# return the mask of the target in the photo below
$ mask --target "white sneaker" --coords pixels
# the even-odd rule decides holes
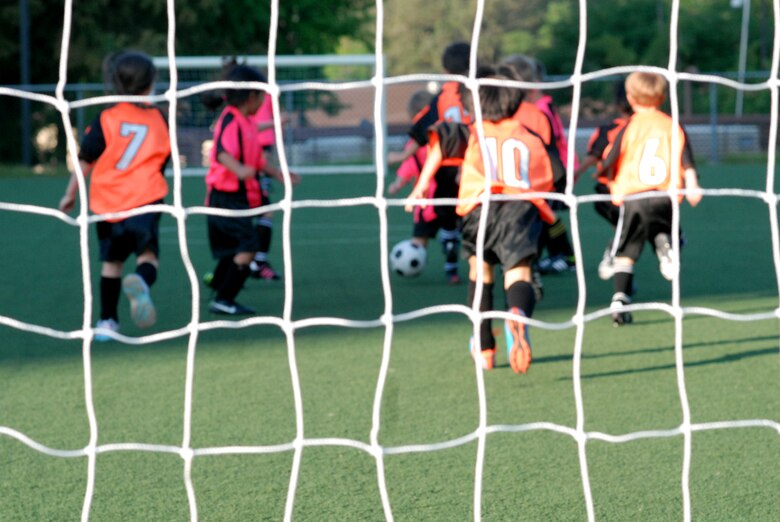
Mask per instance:
[[[611,254],[611,251],[608,247],[604,252],[602,259],[598,266],[598,273],[599,277],[603,280],[607,280],[613,277],[614,273],[614,258]]]
[[[659,260],[659,269],[663,277],[668,280],[672,281],[676,272],[675,267],[675,259],[674,252],[669,241],[669,237],[665,234],[659,234],[654,240],[656,248],[656,253]]]
[[[98,321],[95,328],[100,329],[107,330],[113,332],[119,332],[119,324],[113,319],[103,319]],[[100,333],[94,332],[94,341],[100,342],[104,342],[113,340],[114,338],[109,335],[105,333]]]
[[[131,305],[130,315],[135,324],[141,328],[147,328],[155,324],[156,320],[156,310],[154,304],[151,299],[149,287],[140,275],[133,273],[126,276],[122,281],[122,287],[125,294],[129,300]]]

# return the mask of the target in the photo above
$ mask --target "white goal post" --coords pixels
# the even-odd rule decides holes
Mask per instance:
[[[330,55],[280,55],[275,57],[276,81],[279,88],[281,110],[294,117],[282,130],[285,142],[285,149],[291,169],[300,174],[324,174],[339,173],[368,174],[376,172],[373,108],[377,91],[370,81],[376,73],[376,55]],[[203,114],[206,110],[195,100],[188,103],[184,100],[185,110],[179,113],[179,123],[184,175],[201,175],[205,172],[204,143],[212,139],[208,128],[213,119]],[[266,70],[269,64],[268,55],[226,55],[222,56],[177,56],[174,61],[179,81],[176,89],[218,80],[219,73],[226,60],[235,58],[239,62]],[[154,57],[161,84],[167,83],[171,64],[168,57]],[[387,136],[386,102],[382,98],[382,133]]]

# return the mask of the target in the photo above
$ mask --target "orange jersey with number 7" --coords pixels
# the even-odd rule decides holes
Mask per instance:
[[[89,200],[91,210],[97,214],[123,211],[139,207],[162,199],[169,192],[163,171],[171,152],[167,123],[159,109],[151,105],[142,105],[123,102],[102,111],[87,130],[79,154],[80,159],[92,165]]]
[[[613,203],[620,206],[625,196],[646,191],[665,191],[673,187],[682,188],[684,169],[688,166],[684,160],[685,134],[679,125],[673,130],[671,117],[659,110],[654,109],[635,113],[618,136],[609,157],[605,163],[609,164],[611,159],[616,160],[614,178],[609,185]],[[672,142],[675,131],[677,135],[677,142],[674,152]],[[676,169],[671,168],[676,163],[680,167]]]

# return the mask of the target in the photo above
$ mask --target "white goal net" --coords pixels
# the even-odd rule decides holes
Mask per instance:
[[[140,337],[115,335],[122,344],[141,345],[173,339],[186,339],[187,348],[182,410],[183,430],[179,444],[167,445],[143,441],[101,444],[99,436],[102,421],[95,411],[92,357],[95,350],[93,317],[95,254],[88,239],[95,223],[106,218],[88,213],[86,179],[79,176],[80,211],[75,219],[51,208],[0,201],[1,211],[29,213],[60,221],[78,230],[84,303],[83,322],[78,330],[64,331],[0,315],[2,326],[62,340],[80,340],[83,344],[84,390],[90,438],[82,449],[70,450],[48,447],[14,426],[0,426],[0,434],[51,458],[85,458],[88,464],[81,519],[89,521],[99,477],[95,465],[100,456],[123,450],[178,455],[181,459],[190,520],[199,520],[199,492],[192,478],[193,463],[212,456],[293,453],[283,519],[293,520],[304,448],[337,446],[364,452],[372,461],[384,519],[395,520],[397,508],[389,491],[385,461],[393,456],[433,452],[474,444],[472,513],[461,513],[459,519],[481,520],[485,514],[483,481],[486,473],[486,450],[493,436],[526,432],[562,434],[576,445],[585,518],[597,519],[588,449],[595,442],[617,444],[646,439],[679,438],[682,442],[679,482],[682,520],[692,520],[691,471],[694,434],[711,430],[768,429],[780,434],[780,418],[741,418],[702,423],[694,422],[686,389],[685,322],[698,316],[736,322],[768,321],[780,318],[780,307],[746,313],[732,313],[708,307],[686,307],[681,299],[679,266],[672,283],[670,302],[640,302],[627,306],[633,312],[656,311],[674,319],[674,357],[677,403],[669,406],[682,410],[680,425],[627,433],[609,433],[588,430],[582,378],[583,350],[589,324],[610,315],[609,306],[588,310],[588,284],[583,264],[576,265],[576,304],[571,315],[560,321],[546,321],[542,315],[526,322],[535,329],[573,333],[571,385],[576,419],[572,425],[544,421],[501,425],[489,419],[486,378],[476,363],[474,367],[479,415],[474,431],[429,444],[382,445],[381,431],[396,328],[400,323],[447,314],[464,316],[475,326],[485,317],[502,320],[511,316],[503,312],[479,312],[478,303],[436,305],[401,314],[395,312],[392,277],[388,262],[390,246],[388,210],[405,205],[403,198],[388,198],[385,191],[390,175],[386,165],[387,137],[387,92],[399,86],[460,79],[475,94],[480,84],[475,74],[485,0],[476,3],[472,44],[471,70],[467,78],[431,73],[386,77],[383,47],[383,1],[378,1],[375,52],[374,56],[318,60],[276,56],[278,0],[271,1],[272,22],[268,56],[244,58],[267,71],[268,83],[262,87],[272,98],[274,115],[297,112],[296,95],[315,92],[335,94],[361,92],[362,114],[348,126],[363,132],[345,146],[329,141],[327,118],[323,117],[320,132],[300,132],[277,123],[275,129],[279,162],[286,179],[282,197],[272,206],[255,211],[277,211],[282,242],[285,296],[281,316],[254,316],[240,321],[215,320],[202,316],[202,287],[188,243],[187,227],[192,217],[220,213],[200,205],[186,205],[182,195],[182,176],[204,167],[198,154],[207,135],[193,101],[199,93],[222,86],[215,77],[222,59],[177,57],[175,0],[169,0],[168,54],[156,60],[168,89],[150,99],[169,105],[172,154],[172,202],[152,207],[175,220],[180,255],[191,288],[190,321],[181,328]],[[295,437],[281,445],[197,447],[192,442],[195,363],[201,337],[212,329],[248,329],[268,325],[278,327],[284,334],[290,368],[296,427]],[[355,261],[380,264],[383,309],[381,315],[366,321],[324,315],[296,321],[293,312],[293,213],[314,208],[346,209],[358,206],[376,209],[379,257]],[[336,437],[310,438],[305,430],[302,383],[297,365],[297,335],[308,328],[327,326],[355,329],[382,329],[382,353],[372,400],[371,430],[367,441]],[[716,84],[743,92],[767,91],[771,97],[770,145],[777,142],[777,115],[780,111],[778,75],[780,68],[780,37],[775,34],[770,75],[765,81],[748,84],[719,76],[677,71],[677,53],[679,0],[671,1],[670,50],[667,67],[629,66],[585,73],[583,69],[587,30],[587,1],[580,0],[580,41],[574,69],[569,77],[540,85],[546,90],[571,89],[573,100],[567,134],[578,135],[582,84],[639,70],[656,72],[668,79],[672,119],[680,121],[679,83]],[[308,174],[324,172],[353,172],[375,177],[375,194],[365,197],[294,201],[289,172]],[[17,89],[0,88],[0,95],[19,97],[51,105],[59,111],[64,128],[72,128],[71,111],[122,99],[103,96],[69,102],[65,97],[73,0],[65,1],[62,51],[58,61],[60,80],[55,96],[39,95]],[[769,146],[764,189],[704,188],[705,198],[744,197],[767,204],[773,265],[780,285],[780,241],[776,209],[775,146]],[[573,168],[576,140],[571,139],[568,155],[567,189],[556,197],[569,207],[570,232],[576,257],[583,258],[581,213],[605,196],[576,194]],[[313,66],[348,67],[360,71],[352,77],[282,79],[282,71]],[[680,205],[674,203],[674,245],[679,244]],[[775,27],[780,27],[780,0],[771,2]],[[75,156],[79,144],[68,134],[68,150]],[[334,154],[357,151],[360,157],[340,157]],[[767,463],[768,472],[777,473],[777,463]],[[114,217],[125,217],[141,213],[138,209]],[[314,156],[315,148],[333,156]],[[306,116],[313,119],[315,110],[306,110]]]

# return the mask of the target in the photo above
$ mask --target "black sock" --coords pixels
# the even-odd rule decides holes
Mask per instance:
[[[506,291],[506,297],[508,308],[512,308],[516,307],[522,311],[528,318],[532,317],[536,301],[534,290],[530,282],[523,281],[519,281],[512,284]]]
[[[210,287],[216,290],[221,286],[224,280],[228,270],[230,266],[233,262],[232,256],[227,256],[220,259],[217,265],[214,270],[211,282],[209,284]]]
[[[223,281],[217,291],[216,299],[229,302],[233,302],[243,286],[250,273],[248,265],[238,265],[231,260],[231,264],[228,268]]]
[[[118,322],[118,305],[121,289],[121,279],[117,278],[101,276],[100,284],[101,304],[101,320],[109,319],[113,319]]]
[[[492,319],[485,319],[480,324],[480,341],[482,349],[490,349],[495,348],[495,339],[492,330]],[[494,283],[487,283],[483,285],[483,290],[479,307],[481,312],[493,310],[494,288]],[[476,292],[476,282],[469,280],[468,293],[468,306],[472,305]]]
[[[269,252],[271,243],[272,233],[272,228],[270,224],[266,224],[265,222],[260,222],[256,227],[258,238],[259,245],[258,252],[266,254]]]
[[[615,295],[623,294],[630,299],[632,294],[633,272],[623,271],[615,271],[613,278]]]
[[[153,264],[148,262],[145,262],[138,265],[135,271],[146,283],[150,289],[157,279],[157,268]]]
[[[548,249],[551,256],[556,255],[560,255],[568,258],[572,258],[574,254],[573,249],[569,241],[565,223],[559,218],[550,226],[549,231]]]
[[[459,252],[459,245],[460,243],[457,230],[441,230],[441,239],[443,252],[445,256],[445,272],[457,271]]]

